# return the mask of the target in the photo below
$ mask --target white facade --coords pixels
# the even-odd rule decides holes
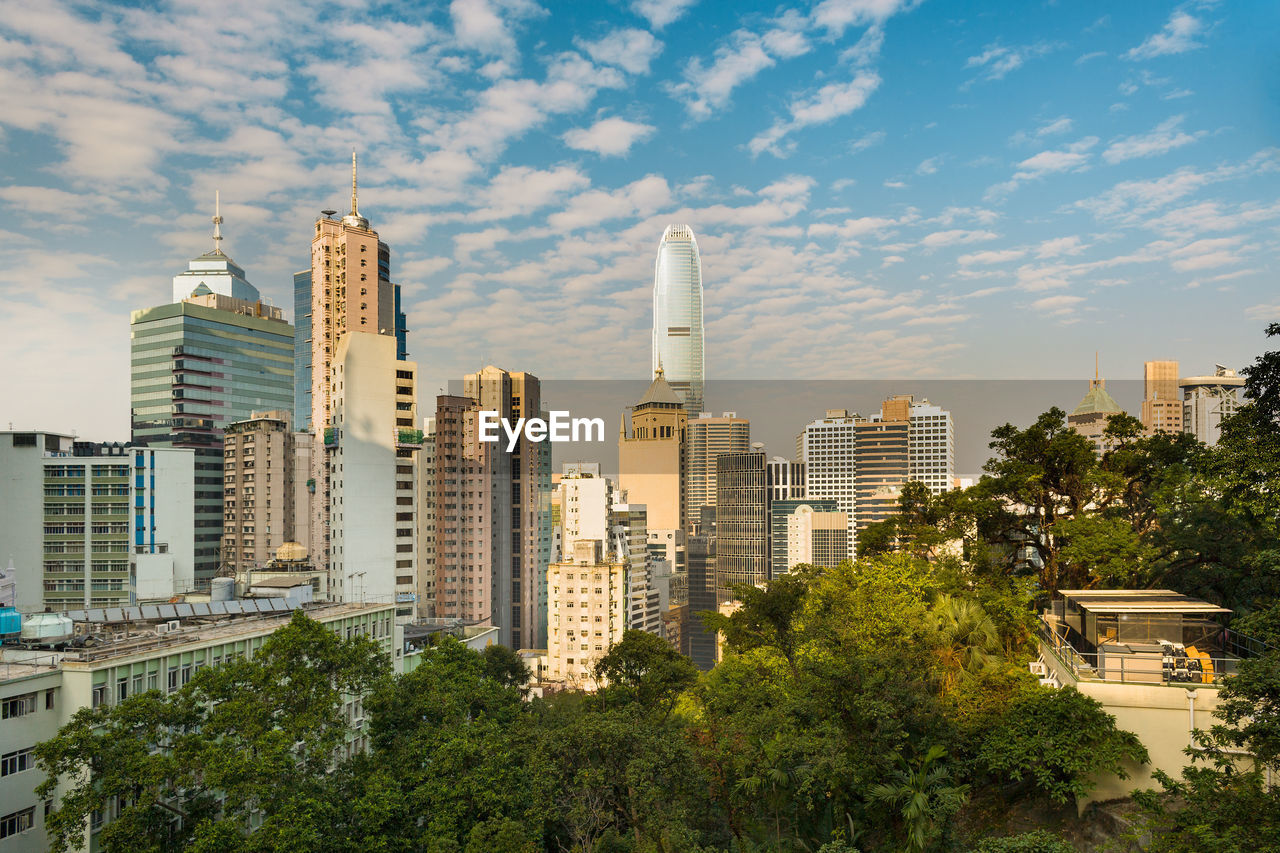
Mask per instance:
[[[570,558],[550,565],[548,571],[548,650],[545,676],[548,680],[587,690],[594,690],[598,686],[594,676],[594,667],[613,644],[621,640],[627,626],[628,568],[624,562],[608,559],[605,541],[577,540]]]
[[[398,387],[412,387],[416,363],[396,360],[396,339],[390,335],[350,332],[340,338],[333,360],[331,433],[327,434],[330,492],[330,587],[338,601],[397,602],[410,611],[417,594],[417,497],[416,450],[401,457],[396,404],[416,400],[416,392],[399,394]]]
[[[573,554],[574,542],[580,539],[610,542],[610,510],[612,486],[609,480],[601,476],[598,463],[565,463],[559,485],[561,516],[560,555]]]
[[[908,436],[908,479],[926,484],[933,496],[951,490],[954,482],[954,428],[950,412],[924,400],[911,406]]]
[[[667,381],[683,403],[691,418],[702,412],[704,400],[704,328],[702,268],[696,238],[690,226],[673,224],[665,229],[660,242],[655,263],[651,372],[663,369]]]
[[[797,448],[806,467],[806,498],[828,498],[836,500],[838,508],[848,519],[849,543],[856,542],[855,492],[855,425],[860,419],[856,413],[840,409],[827,411],[826,416],[807,425],[797,439]]]
[[[1183,392],[1183,431],[1192,434],[1200,441],[1209,445],[1215,445],[1220,437],[1222,420],[1235,412],[1241,404],[1237,393],[1246,381],[1234,371],[1219,365],[1212,376],[1200,376],[1183,378],[1178,383]]]
[[[194,590],[194,449],[110,446],[110,455],[75,455],[72,436],[57,433],[0,431],[0,554],[15,565],[16,606],[21,612],[129,605],[142,596],[166,597]]]
[[[435,616],[436,524],[435,500],[436,426],[436,417],[423,418],[424,441],[418,456],[418,597],[416,610],[419,618],[431,618]]]
[[[253,302],[261,301],[259,290],[246,279],[244,270],[219,250],[211,252],[189,261],[187,270],[175,276],[173,280],[173,302],[179,302],[191,296],[202,286],[212,293]]]

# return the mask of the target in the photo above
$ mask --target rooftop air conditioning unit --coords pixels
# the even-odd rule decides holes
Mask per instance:
[[[170,632],[169,625],[165,623],[155,625],[155,631],[156,635],[164,635]]]
[[[1040,660],[1030,661],[1028,665],[1030,672],[1034,674],[1042,677],[1047,675],[1047,668],[1045,663]]]
[[[171,620],[166,623],[168,631],[173,632],[179,631],[181,627],[181,624],[179,620]]]

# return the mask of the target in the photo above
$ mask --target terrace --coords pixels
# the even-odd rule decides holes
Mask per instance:
[[[1061,674],[1076,680],[1176,686],[1215,685],[1236,672],[1240,660],[1258,655],[1269,648],[1265,644],[1226,627],[1231,610],[1168,590],[1063,590],[1038,625],[1042,657]]]

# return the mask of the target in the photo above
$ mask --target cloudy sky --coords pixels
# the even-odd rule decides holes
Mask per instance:
[[[319,209],[346,205],[351,148],[361,153],[361,211],[393,249],[393,276],[407,294],[411,356],[423,365],[424,393],[488,362],[553,378],[638,377],[647,372],[653,254],[665,223],[691,223],[703,248],[709,376],[725,378],[1076,377],[1091,374],[1095,349],[1108,376],[1137,377],[1145,358],[1180,358],[1187,373],[1245,364],[1264,346],[1263,325],[1280,317],[1280,62],[1275,51],[1280,5],[1268,0],[1168,3],[839,0],[777,5],[686,0],[456,0],[434,3],[158,0],[134,4],[0,2],[0,145],[3,149],[0,347],[0,420],[103,438],[128,437],[128,311],[168,301],[171,276],[208,247],[214,189],[222,191],[225,247],[263,292],[292,315],[291,273],[308,263],[310,229]]]

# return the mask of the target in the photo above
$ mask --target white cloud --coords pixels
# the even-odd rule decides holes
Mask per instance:
[[[875,131],[866,134],[851,142],[848,149],[850,153],[858,153],[881,143],[885,137],[884,131]]]
[[[697,0],[633,0],[631,7],[634,12],[648,20],[654,28],[660,29],[681,18]]]
[[[1210,184],[1243,177],[1280,172],[1280,149],[1264,149],[1243,162],[1202,172],[1188,166],[1158,179],[1123,181],[1097,196],[1077,201],[1074,206],[1091,212],[1097,219],[1130,221],[1170,204]]]
[[[618,156],[625,155],[635,143],[649,137],[656,130],[654,126],[614,117],[598,121],[588,128],[570,130],[561,137],[570,148],[595,152],[603,156]]]
[[[706,119],[715,110],[727,105],[734,89],[754,77],[761,71],[774,65],[775,61],[768,53],[760,36],[745,30],[738,30],[730,38],[729,42],[716,49],[712,63],[706,66],[698,56],[690,60],[683,72],[684,82],[669,87],[673,95],[684,100],[687,111],[693,118]]]
[[[451,0],[450,11],[456,41],[459,46],[490,54],[509,55],[515,51],[515,41],[507,22],[501,13],[505,13],[513,19],[528,17],[543,11],[529,0],[501,0],[494,2],[487,0]]]
[[[921,240],[921,245],[930,249],[998,239],[1000,235],[990,231],[978,230],[953,229],[930,233]]]
[[[1079,237],[1074,235],[1065,237],[1051,239],[1043,241],[1037,249],[1035,254],[1039,258],[1047,258],[1078,254],[1086,248]]]
[[[977,68],[981,70],[981,75],[988,80],[998,80],[1025,64],[1026,60],[1045,55],[1052,50],[1052,46],[1044,43],[1039,43],[1018,47],[1003,46],[997,43],[988,45],[981,54],[969,57],[965,64],[965,68]]]
[[[1023,182],[1039,178],[1047,175],[1070,171],[1081,171],[1087,168],[1090,155],[1086,152],[1098,143],[1097,137],[1088,136],[1061,149],[1043,151],[1020,162],[1010,180],[990,187],[985,195],[987,199],[997,198],[1014,190]]]
[[[975,264],[985,265],[1000,264],[1019,259],[1025,256],[1026,251],[1021,249],[984,251],[960,256],[956,261],[961,265],[965,266]]]
[[[554,203],[564,195],[590,186],[588,178],[573,167],[562,166],[549,170],[540,170],[524,166],[510,166],[502,169],[492,180],[480,198],[480,207],[467,217],[474,221],[487,221],[504,219],[527,214]]]
[[[935,156],[923,160],[915,169],[916,174],[921,175],[932,175],[937,173],[939,165],[943,158],[940,156]]]
[[[859,72],[851,81],[825,85],[810,97],[795,98],[787,107],[791,115],[790,120],[777,122],[768,130],[754,137],[748,144],[748,148],[754,156],[766,151],[779,155],[778,143],[787,135],[805,127],[817,124],[823,124],[848,114],[862,107],[881,82],[880,76],[872,71]]]
[[[848,27],[879,24],[898,12],[911,8],[915,4],[910,0],[823,0],[813,9],[812,19],[815,26],[826,29],[831,37],[840,37]]]
[[[1083,297],[1068,295],[1056,295],[1035,300],[1031,305],[1032,309],[1052,316],[1064,316],[1073,313],[1077,305],[1084,301]]]
[[[576,44],[598,63],[616,66],[632,74],[648,74],[651,63],[662,50],[663,45],[649,31],[633,28],[618,29],[595,41],[590,42],[575,40]]]
[[[1124,54],[1124,58],[1131,60],[1148,59],[1159,56],[1183,53],[1204,46],[1195,39],[1205,29],[1199,20],[1180,10],[1174,12],[1161,31],[1151,36],[1141,44]]]
[[[1179,115],[1170,118],[1160,124],[1149,133],[1120,138],[1112,143],[1102,154],[1103,159],[1112,164],[1131,159],[1156,156],[1189,144],[1206,135],[1206,130],[1188,134],[1178,129],[1186,117]]]

